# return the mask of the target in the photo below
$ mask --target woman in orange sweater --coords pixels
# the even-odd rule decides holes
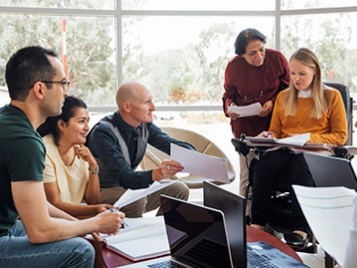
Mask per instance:
[[[262,134],[269,134],[276,138],[284,138],[295,134],[310,133],[310,138],[308,142],[317,143],[326,143],[338,145],[343,145],[347,138],[347,124],[346,115],[342,98],[339,92],[322,84],[320,64],[316,56],[310,49],[300,48],[291,57],[289,61],[291,83],[289,88],[279,93],[273,111],[269,132]],[[303,154],[297,154],[286,148],[266,152],[257,164],[254,171],[254,178],[252,208],[252,226],[262,230],[267,223],[267,216],[271,191],[274,189],[275,180],[285,174],[289,174],[289,185],[296,184],[308,186],[313,186],[313,180],[304,159]],[[292,227],[293,233],[285,237],[287,243],[293,247],[302,248],[307,245],[309,228],[293,191],[291,191],[293,216]]]

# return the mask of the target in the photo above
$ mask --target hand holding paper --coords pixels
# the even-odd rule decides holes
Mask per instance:
[[[175,144],[171,143],[171,158],[176,161],[181,163],[184,168],[183,172],[187,172],[192,174],[204,177],[208,179],[211,179],[225,183],[229,183],[228,168],[228,163],[227,159],[209,155],[204,154],[191,150],[181,147]]]
[[[228,110],[234,113],[239,115],[239,117],[245,117],[258,115],[261,110],[262,112],[262,107],[260,103],[258,102],[252,104],[244,106],[239,106],[233,105],[228,107]]]

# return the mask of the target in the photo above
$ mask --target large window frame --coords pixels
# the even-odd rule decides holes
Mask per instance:
[[[191,11],[139,10],[123,10],[121,7],[121,1],[118,0],[116,7],[112,10],[83,9],[45,8],[23,7],[10,7],[0,6],[0,14],[15,14],[50,15],[93,16],[98,16],[113,17],[117,31],[115,36],[116,42],[116,82],[117,86],[123,82],[122,53],[122,18],[133,16],[239,16],[270,16],[274,17],[275,23],[275,48],[280,50],[281,44],[281,35],[280,30],[282,26],[281,23],[282,16],[324,14],[351,12],[357,12],[357,6],[326,8],[303,9],[295,10],[281,10],[281,0],[275,0],[275,10],[269,11],[198,11],[200,10]],[[217,111],[222,109],[221,105],[163,105],[156,107],[158,111]],[[115,110],[117,107],[109,106],[101,107],[89,107],[94,112],[107,112]]]

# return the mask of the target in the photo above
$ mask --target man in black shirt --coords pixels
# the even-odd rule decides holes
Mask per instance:
[[[163,160],[160,167],[147,171],[136,171],[137,167],[143,158],[148,143],[158,149],[170,155],[170,143],[174,143],[183,147],[194,150],[194,147],[188,143],[176,140],[164,133],[153,122],[153,112],[155,107],[152,101],[153,97],[150,91],[143,85],[137,82],[128,82],[120,86],[116,95],[116,100],[118,107],[118,111],[102,119],[94,126],[89,135],[87,140],[87,144],[99,164],[99,174],[101,187],[100,202],[114,204],[120,196],[124,194],[127,189],[137,189],[149,187],[154,181],[160,181],[165,178],[169,178],[184,169],[180,163],[169,159]],[[148,196],[121,209],[125,213],[127,217],[141,217],[144,212],[152,210],[159,206],[159,198],[160,194],[164,194],[187,200],[189,193],[188,187],[180,181],[177,181],[157,192]]]

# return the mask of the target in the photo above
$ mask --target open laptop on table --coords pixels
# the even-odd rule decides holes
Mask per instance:
[[[204,206],[211,207],[220,210],[225,214],[226,226],[234,267],[244,268],[249,267],[279,267],[283,268],[290,267],[307,267],[290,256],[275,248],[265,242],[254,242],[246,243],[246,234],[245,211],[244,202],[245,204],[245,198],[243,197],[228,191],[214,184],[204,180]]]
[[[223,268],[225,267],[229,268],[234,267],[232,260],[227,234],[224,214],[219,210],[202,206],[175,198],[162,195],[160,199],[170,248],[171,256],[163,257],[141,262],[130,264],[124,267],[182,267]],[[169,265],[163,266],[169,262]]]
[[[315,153],[304,153],[304,157],[316,186],[320,187],[343,186],[352,189],[357,190],[357,178],[350,161],[344,158],[333,157]]]

